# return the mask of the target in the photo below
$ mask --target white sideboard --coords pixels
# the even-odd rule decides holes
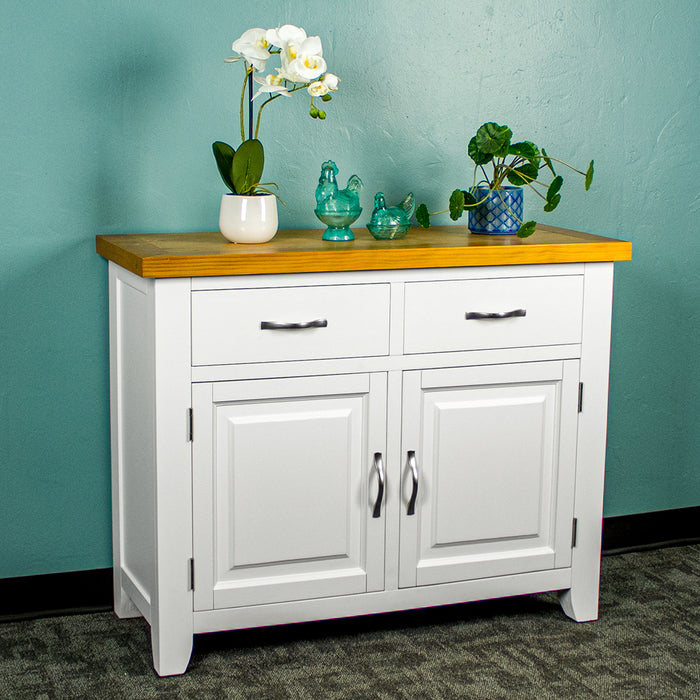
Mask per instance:
[[[215,234],[98,236],[97,250],[109,260],[113,518],[115,610],[120,617],[143,615],[151,626],[154,667],[161,676],[184,673],[190,660],[193,634],[381,612],[556,590],[565,613],[579,622],[597,618],[613,271],[613,261],[631,258],[629,243],[544,227],[530,239],[470,236],[451,228],[412,233],[402,241],[377,242],[358,232],[358,241],[339,244],[320,241],[320,231],[281,232],[269,245],[236,247]]]

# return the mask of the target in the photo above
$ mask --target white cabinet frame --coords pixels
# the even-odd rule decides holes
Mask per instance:
[[[381,612],[548,591],[559,591],[564,613],[580,622],[597,618],[605,450],[613,263],[607,262],[438,269],[189,278],[143,279],[110,261],[110,359],[112,430],[112,468],[115,610],[120,617],[143,615],[151,626],[154,668],[161,675],[181,674],[186,670],[195,633]],[[383,585],[369,584],[367,592],[222,608],[194,603],[201,586],[206,587],[208,574],[192,554],[203,545],[192,517],[206,508],[193,487],[201,476],[196,473],[207,460],[207,427],[194,422],[194,441],[190,441],[190,419],[211,405],[214,388],[227,383],[356,375],[379,376],[385,403],[385,453],[386,487],[381,518],[376,527],[383,538]],[[564,427],[569,440],[574,440],[573,499],[567,507],[577,521],[575,546],[570,547],[566,557],[537,570],[428,585],[400,587],[401,516],[406,500],[400,489],[405,470],[402,440],[404,380],[412,374],[456,368],[478,368],[489,373],[524,363],[559,363],[567,374],[576,366],[585,393],[581,412],[566,414],[576,425]],[[300,359],[193,366],[192,357],[192,295],[217,290],[383,283],[389,291],[388,354],[353,357],[350,349],[330,359]],[[406,284],[418,282],[502,280],[578,276],[583,285],[580,342],[569,334],[560,342],[509,347],[506,338],[496,346],[403,354]],[[559,523],[555,538],[570,538],[570,530]]]

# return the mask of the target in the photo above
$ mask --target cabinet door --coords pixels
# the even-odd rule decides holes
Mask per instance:
[[[404,415],[402,443],[405,464],[402,480],[400,587],[410,587],[570,566],[578,384],[578,361],[559,361],[408,372],[404,374]],[[407,513],[414,482],[417,486],[414,514]]]
[[[383,589],[384,517],[374,506],[379,492],[379,461],[386,448],[386,374],[364,374],[201,384],[194,387],[194,452],[195,609],[223,608],[364,592]]]

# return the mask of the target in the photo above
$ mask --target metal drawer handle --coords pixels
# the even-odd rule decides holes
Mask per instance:
[[[407,451],[407,464],[411,471],[412,483],[412,490],[407,509],[407,515],[415,515],[415,506],[418,490],[418,473],[417,464],[414,451]]]
[[[378,488],[372,516],[374,518],[379,518],[381,515],[381,507],[384,495],[385,481],[385,475],[382,456],[381,453],[374,453],[374,466],[377,472],[378,480]]]
[[[328,326],[328,322],[327,319],[316,319],[316,320],[305,322],[285,322],[261,321],[260,326],[261,330],[292,330],[314,328],[324,328]]]
[[[518,317],[526,317],[526,309],[516,309],[509,311],[500,313],[494,312],[491,313],[487,312],[468,312],[464,315],[466,320],[483,319],[498,319]]]

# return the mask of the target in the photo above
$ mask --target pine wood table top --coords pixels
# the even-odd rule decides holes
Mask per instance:
[[[469,234],[465,226],[435,226],[428,230],[412,227],[404,239],[392,241],[377,241],[364,229],[352,229],[357,239],[346,242],[322,241],[323,229],[299,230],[281,230],[269,243],[254,245],[229,243],[219,232],[97,235],[96,240],[97,253],[143,278],[162,278],[335,271],[376,270],[612,261],[631,260],[632,246],[630,242],[538,224],[537,230],[530,238],[521,239],[511,236]]]

